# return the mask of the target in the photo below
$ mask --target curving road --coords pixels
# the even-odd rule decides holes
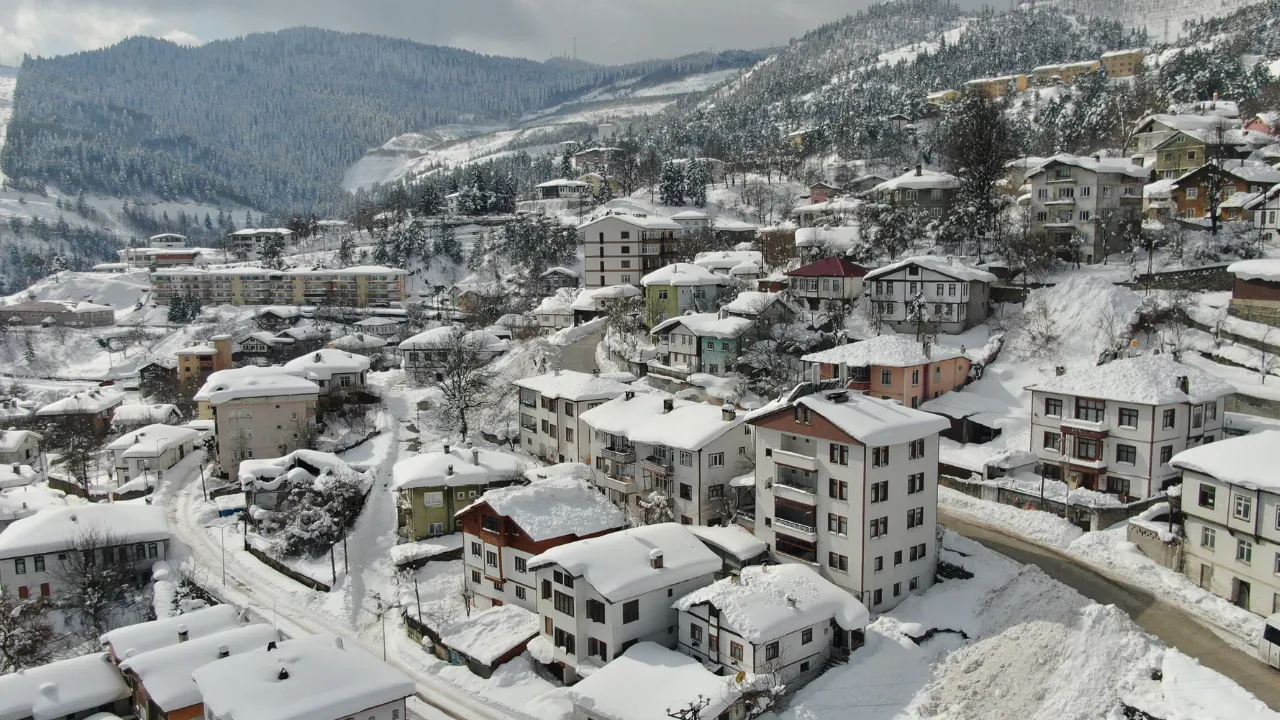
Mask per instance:
[[[939,521],[951,530],[1022,563],[1035,565],[1048,575],[1098,603],[1114,605],[1125,612],[1141,627],[1167,644],[1198,660],[1204,665],[1230,678],[1256,696],[1274,710],[1280,710],[1280,674],[1251,656],[1232,647],[1189,615],[1146,591],[1054,550],[1006,533],[1002,530],[951,514],[939,508]]]

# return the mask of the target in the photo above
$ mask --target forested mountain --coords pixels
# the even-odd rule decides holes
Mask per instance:
[[[132,197],[147,195],[238,203],[259,209],[324,208],[343,198],[338,184],[345,169],[366,151],[401,133],[459,121],[505,121],[618,79],[648,76],[660,79],[747,65],[760,58],[756,53],[735,51],[607,67],[566,60],[534,61],[493,56],[379,36],[300,28],[189,47],[151,38],[132,38],[109,48],[53,58],[26,58],[22,67],[0,166],[12,179],[52,183],[68,194],[89,191]]]

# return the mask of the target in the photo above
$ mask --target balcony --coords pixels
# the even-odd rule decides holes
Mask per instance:
[[[634,446],[626,447],[608,447],[602,448],[600,452],[601,456],[613,462],[620,463],[631,463],[635,461],[636,457]]]
[[[816,538],[817,532],[816,527],[806,525],[796,522],[778,517],[774,517],[772,522],[775,528],[780,528],[792,533],[798,534],[808,538]]]
[[[632,478],[621,476],[611,476],[607,474],[599,477],[597,484],[602,487],[627,495],[635,493],[639,490],[639,486]]]
[[[817,461],[815,457],[779,449],[775,449],[771,455],[776,464],[798,469],[811,473],[817,471]]]
[[[808,473],[785,466],[777,466],[774,487],[803,494],[797,499],[812,505],[817,494],[817,474],[812,472]]]
[[[642,243],[641,248],[641,255],[659,255],[661,252],[661,243]]]
[[[1093,421],[1077,418],[1063,418],[1060,423],[1061,428],[1066,432],[1092,437],[1100,438],[1106,436],[1109,430],[1108,422],[1104,419],[1099,421]]]
[[[673,466],[669,460],[651,456],[640,459],[640,464],[641,468],[658,477],[670,477],[673,471]]]

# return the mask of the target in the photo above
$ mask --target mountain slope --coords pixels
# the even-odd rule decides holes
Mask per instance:
[[[341,173],[369,149],[407,132],[453,122],[506,122],[619,79],[653,74],[674,77],[744,65],[759,59],[754,53],[706,54],[609,68],[565,60],[542,62],[493,56],[377,36],[299,28],[187,48],[152,38],[132,38],[110,48],[49,59],[26,59],[18,79],[14,108],[0,165],[11,178],[51,183],[68,193],[92,190],[131,197],[152,193],[166,199],[225,200],[270,210],[324,206],[341,201]]]

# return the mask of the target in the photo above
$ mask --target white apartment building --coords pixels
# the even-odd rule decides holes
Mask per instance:
[[[591,430],[582,418],[583,413],[623,394],[629,388],[622,383],[596,375],[567,370],[559,371],[518,380],[514,383],[519,389],[520,421],[520,447],[527,452],[549,462],[590,462],[591,450]]]
[[[682,231],[682,226],[670,219],[639,215],[610,214],[579,226],[584,238],[584,283],[586,288],[592,289],[624,284],[637,285],[644,274],[668,264],[675,251],[674,245],[677,234]]]
[[[290,230],[283,228],[246,228],[228,234],[228,250],[235,256],[247,259],[257,259],[265,243],[269,240],[279,238],[287,249],[294,241],[294,233]]]
[[[1263,242],[1273,242],[1280,241],[1280,185],[1276,185],[1245,207],[1253,212],[1254,223],[1260,234]]]
[[[804,383],[787,397],[751,414],[748,422],[755,427],[756,495],[754,533],[769,544],[777,561],[804,563],[818,568],[824,578],[856,595],[873,613],[889,610],[911,593],[922,592],[934,583],[938,545],[936,524],[939,433],[950,427],[948,419],[835,387],[838,383]]]
[[[920,256],[900,261],[869,272],[863,278],[863,285],[881,320],[897,332],[914,333],[919,330],[956,334],[982,323],[987,318],[990,287],[997,279],[991,273],[956,262],[950,257]],[[925,304],[924,321],[919,329],[913,316],[912,306],[918,299]]]
[[[1135,229],[1141,221],[1144,186],[1150,181],[1151,171],[1138,162],[1125,159],[1056,155],[1046,160],[1026,176],[1031,188],[1032,231],[1057,239],[1060,247],[1071,247],[1076,236],[1084,239],[1079,251],[1081,260],[1090,263],[1101,261],[1109,253],[1127,246],[1126,231]]]
[[[1065,481],[1072,487],[1084,487],[1133,499],[1147,498],[1177,478],[1178,472],[1169,462],[1182,450],[1222,438],[1225,397],[1236,389],[1203,369],[1175,362],[1169,355],[1149,355],[1117,360],[1104,365],[1066,373],[1027,388],[1032,391],[1031,451],[1038,455],[1043,476]]]
[[[1171,465],[1182,473],[1182,509],[1185,534],[1183,571],[1191,581],[1245,609],[1264,616],[1280,612],[1280,478],[1275,469],[1280,457],[1280,431],[1270,430],[1187,449],[1174,456]]]
[[[163,477],[163,471],[167,470],[193,452],[200,437],[199,431],[188,427],[159,424],[152,424],[122,435],[106,446],[111,451],[116,482],[121,485],[139,477],[147,477],[152,485]]]
[[[582,414],[582,420],[591,431],[591,458],[597,484],[615,504],[648,521],[669,518],[684,524],[717,525],[729,521],[734,511],[728,481],[744,473],[752,444],[752,429],[731,406],[722,407],[676,399],[657,393],[638,393],[628,390],[622,395]],[[666,510],[651,507],[655,490],[665,500]]]
[[[528,568],[536,573],[539,592],[537,611],[542,621],[541,634],[529,643],[535,657],[549,658],[562,667],[566,684],[579,678],[578,667],[585,661],[601,665],[622,654],[634,643],[650,641],[674,650],[677,643],[678,612],[673,606],[676,600],[701,587],[711,584],[722,560],[685,528],[673,522],[637,527],[553,548],[529,560]]]

